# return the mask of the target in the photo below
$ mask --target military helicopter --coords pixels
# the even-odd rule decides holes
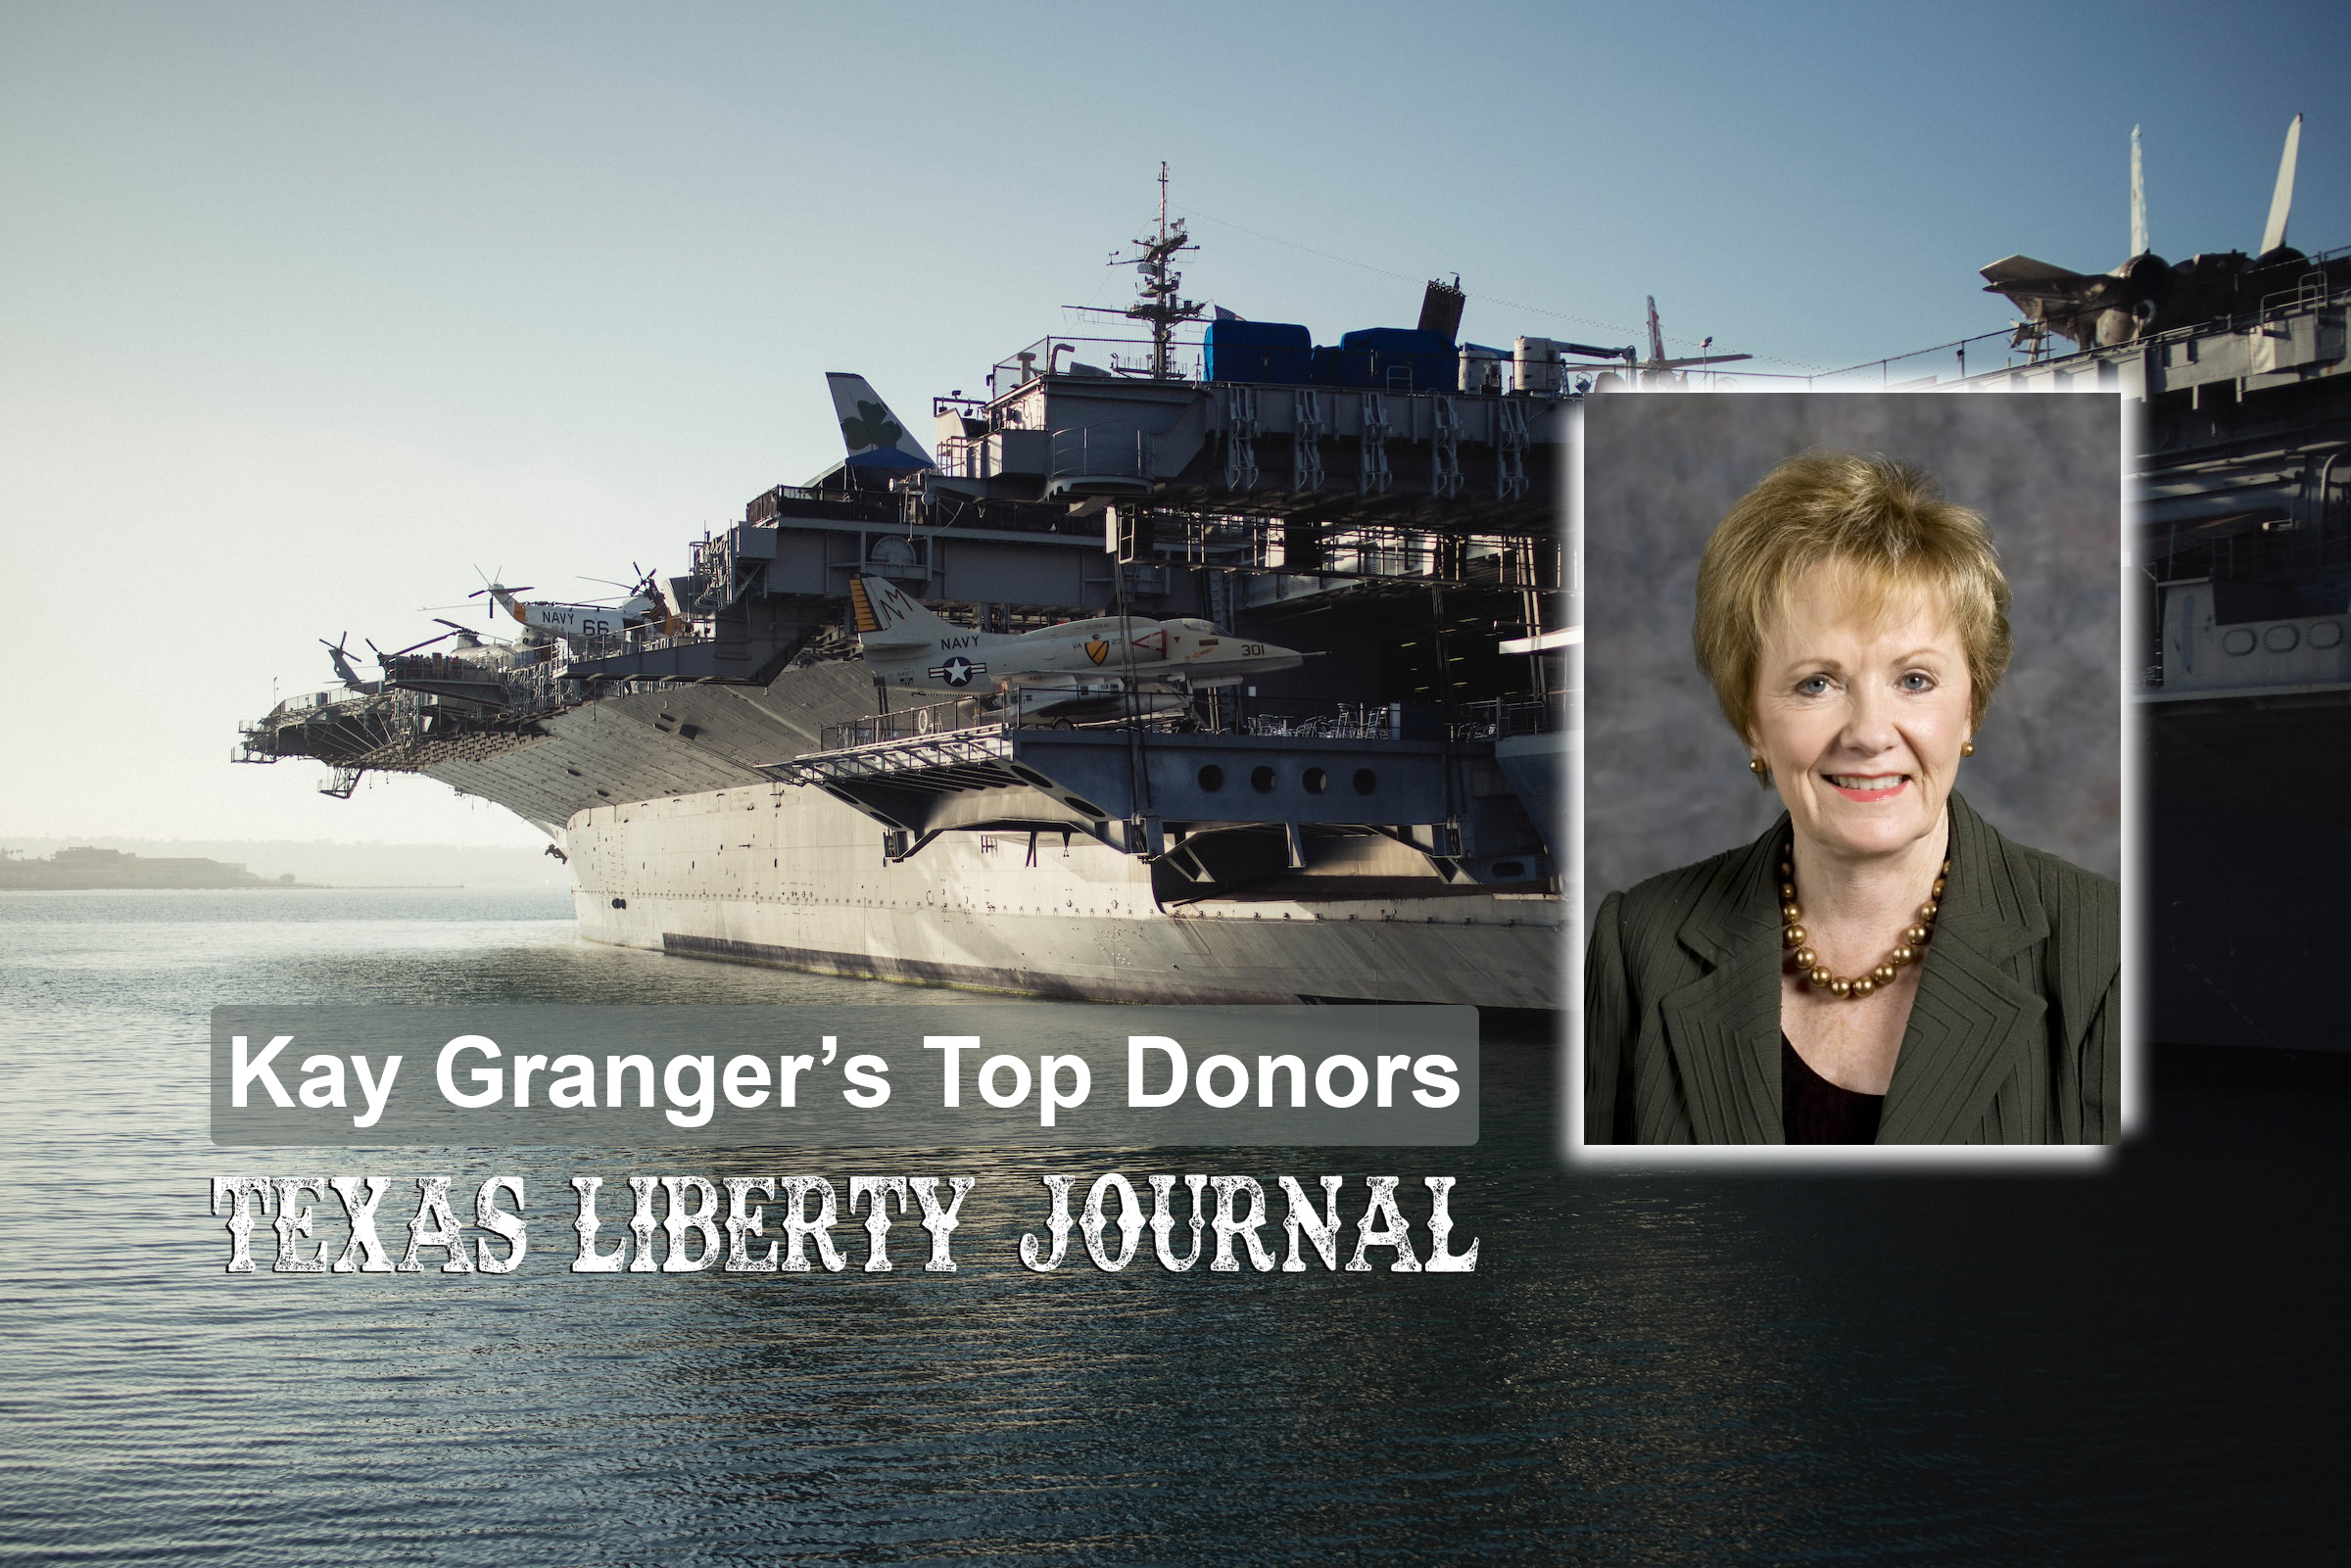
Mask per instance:
[[[1284,647],[1229,637],[1206,619],[1167,620],[1111,616],[1075,621],[1021,634],[990,634],[953,626],[879,576],[853,578],[849,596],[862,655],[881,685],[940,692],[998,692],[1032,685],[1071,690],[1072,696],[1114,695],[1128,689],[1190,690],[1233,686],[1252,676],[1299,667],[1308,656]]]
[[[381,690],[381,683],[366,681],[360,677],[352,663],[347,646],[348,635],[347,631],[333,643],[318,640],[328,650],[328,656],[337,677],[348,689],[365,695],[375,694]],[[379,664],[383,655],[377,650]]]
[[[2010,346],[2037,349],[2052,333],[2084,350],[2122,345],[2177,327],[2223,317],[2256,307],[2268,296],[2296,288],[2312,269],[2308,258],[2285,243],[2303,116],[2297,114],[2289,124],[2259,252],[2251,256],[2239,251],[2199,254],[2178,263],[2167,263],[2149,248],[2139,131],[2135,125],[2132,140],[2132,257],[2104,274],[2084,274],[2020,255],[2009,256],[1979,269],[1988,282],[1985,292],[2002,295],[2022,311]]]
[[[366,645],[380,668],[394,659],[407,656],[453,638],[457,639],[460,652],[473,652],[487,645],[470,628],[444,620],[437,621],[450,630],[387,654],[368,639]],[[364,680],[359,676],[347,646],[348,635],[345,631],[333,644],[319,640],[328,651],[328,656],[337,677],[347,689],[363,695],[377,694],[383,690],[384,682]],[[499,643],[502,653],[507,645]]]
[[[673,635],[683,631],[686,623],[671,609],[652,574],[632,563],[639,580],[627,598],[617,605],[525,600],[517,596],[532,591],[528,586],[513,587],[486,580],[484,588],[468,595],[469,599],[489,598],[492,619],[502,609],[528,631],[571,640],[592,641],[618,637],[643,626]]]

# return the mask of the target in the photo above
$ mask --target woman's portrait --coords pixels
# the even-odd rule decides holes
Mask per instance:
[[[1751,481],[1705,527],[1679,604],[1647,604],[1683,634],[1679,653],[1713,712],[1671,705],[1679,722],[1703,724],[1707,790],[1744,789],[1761,808],[1712,840],[1655,815],[1656,790],[1630,818],[1680,862],[1649,869],[1607,842],[1611,799],[1644,796],[1643,778],[1692,767],[1685,757],[1643,754],[1611,706],[1638,693],[1611,664],[1606,615],[1588,635],[1587,949],[1584,967],[1584,1137],[1587,1144],[2100,1144],[2120,1137],[2121,939],[2113,815],[2119,760],[2113,401],[2039,398],[2106,414],[2106,446],[2082,498],[2100,512],[2094,526],[2004,485],[2017,508],[1970,506],[1901,445],[1804,442],[1775,457],[1749,456]],[[2076,570],[2104,610],[2091,628],[2041,623],[2085,608],[2077,584],[2035,582],[2032,637],[2018,637],[2009,535],[2053,526],[2090,534]],[[2032,671],[2025,723],[1992,724],[2011,681],[2044,653],[2053,668]],[[2025,399],[1863,399],[1907,404],[1991,404],[1981,421],[1997,431]],[[1587,416],[1587,474],[1600,467],[1613,413],[1599,400]],[[1991,466],[1959,430],[1940,443],[1962,473]],[[1598,581],[1612,552],[1593,550],[1587,602],[1626,604]],[[1587,477],[1586,543],[1613,525]],[[1994,780],[1981,781],[1976,759],[1996,745],[2016,748]],[[1855,400],[1815,398],[1828,421]],[[2037,785],[2052,798],[2014,810]]]

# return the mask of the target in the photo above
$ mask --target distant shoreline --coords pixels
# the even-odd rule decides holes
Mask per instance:
[[[120,837],[91,840],[0,834],[0,887],[70,886],[82,888],[272,884],[343,888],[409,886],[443,888],[500,885],[571,888],[572,877],[541,850],[442,844]],[[140,874],[159,861],[170,862],[174,873],[151,878]],[[243,867],[246,878],[215,868]],[[62,854],[68,863],[59,866],[52,851]]]

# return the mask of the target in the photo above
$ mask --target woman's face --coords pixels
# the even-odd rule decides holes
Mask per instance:
[[[1937,829],[1970,730],[1971,686],[1965,652],[1936,594],[1895,591],[1875,618],[1856,613],[1852,576],[1835,563],[1822,563],[1798,578],[1787,613],[1768,628],[1758,666],[1751,743],[1769,767],[1797,832],[1833,856],[1866,857],[1898,853]]]

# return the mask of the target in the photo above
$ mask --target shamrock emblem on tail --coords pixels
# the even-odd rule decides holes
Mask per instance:
[[[877,448],[894,448],[905,433],[882,404],[858,400],[858,415],[841,420],[843,438],[851,451]]]

